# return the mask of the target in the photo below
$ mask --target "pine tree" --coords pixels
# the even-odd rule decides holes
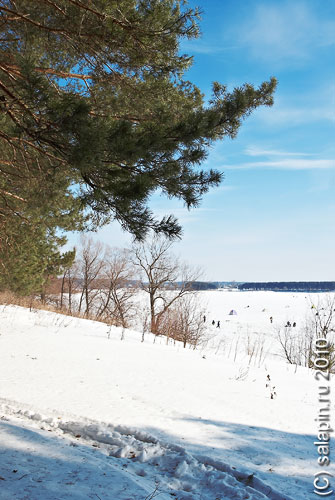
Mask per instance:
[[[41,167],[41,161],[35,162],[27,157],[26,162],[18,163],[16,170],[13,165],[7,166],[0,179],[0,290],[8,289],[19,294],[28,295],[32,293],[42,293],[50,276],[56,275],[74,259],[74,251],[62,253],[58,248],[67,242],[63,231],[80,230],[86,227],[87,217],[83,213],[82,203],[75,197],[68,188],[69,182],[59,171],[49,172]]]
[[[43,202],[46,210],[54,210],[53,199],[61,192],[80,202],[95,223],[102,223],[114,218],[139,239],[143,238],[149,229],[172,236],[180,236],[181,228],[173,215],[157,221],[147,206],[150,195],[158,189],[167,196],[182,199],[188,208],[198,205],[203,194],[211,187],[220,184],[222,174],[215,170],[204,171],[199,167],[212,143],[225,137],[235,137],[243,119],[260,105],[271,105],[276,82],[274,78],[261,84],[258,90],[248,83],[229,92],[224,85],[213,83],[213,96],[208,106],[204,105],[204,97],[196,86],[182,78],[193,59],[178,52],[181,39],[198,37],[199,11],[190,8],[181,0],[0,0],[1,41],[0,56],[1,157],[0,216],[3,220],[18,214],[7,207],[19,203],[37,205],[41,190],[45,193]],[[28,175],[30,183],[42,185],[40,190],[27,189],[24,178]]]
[[[14,222],[6,232],[6,245],[0,246],[0,290],[10,290],[21,295],[28,295],[40,293],[43,299],[45,288],[50,277],[59,275],[63,269],[68,267],[73,261],[75,257],[75,250],[62,253],[57,249],[65,243],[65,238],[57,236],[54,229],[49,229],[40,223],[33,225],[20,220],[15,220]]]

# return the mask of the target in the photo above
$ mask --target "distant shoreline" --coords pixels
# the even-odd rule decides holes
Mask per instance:
[[[306,293],[314,293],[335,292],[335,281],[328,281],[312,282],[307,281],[305,282],[195,282],[191,285],[195,290],[199,290],[246,291],[270,291],[283,292]]]

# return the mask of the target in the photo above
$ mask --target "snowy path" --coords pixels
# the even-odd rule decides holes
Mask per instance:
[[[1,475],[0,494],[2,499],[20,500],[107,499],[134,500],[133,498],[144,499],[153,489],[151,485],[138,480],[135,474],[129,474],[126,468],[117,462],[111,463],[98,453],[96,449],[87,446],[38,428],[18,418],[2,416],[0,424],[0,440],[2,444],[0,453]]]
[[[275,491],[252,475],[242,473],[226,464],[206,457],[194,457],[182,447],[161,442],[154,436],[125,427],[115,427],[97,422],[66,421],[54,416],[44,416],[31,410],[18,410],[13,404],[1,402],[0,442],[5,443],[0,452],[2,498],[54,500],[67,499],[97,498],[126,500],[150,498],[156,487],[161,500],[176,498],[180,500],[215,500],[245,499],[254,500],[293,500]]]

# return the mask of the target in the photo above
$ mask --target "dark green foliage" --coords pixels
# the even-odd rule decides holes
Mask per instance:
[[[42,292],[50,276],[55,276],[71,264],[75,256],[74,251],[66,252],[62,254],[58,248],[66,243],[66,238],[60,235],[61,230],[82,229],[86,223],[78,201],[74,199],[69,192],[64,192],[56,187],[63,186],[63,182],[57,183],[57,176],[53,176],[53,185],[48,184],[48,179],[41,186],[29,181],[29,177],[22,182],[22,193],[26,198],[9,196],[7,201],[0,191],[0,198],[3,208],[3,212],[6,216],[1,224],[0,245],[0,290],[8,289],[17,293],[25,295]]]
[[[24,216],[26,204],[32,204],[35,211],[58,212],[61,195],[72,202],[77,217],[82,209],[94,225],[117,219],[123,227],[142,240],[149,229],[172,236],[181,235],[181,229],[174,216],[168,216],[159,221],[154,218],[147,205],[152,192],[159,190],[167,196],[182,199],[188,208],[198,205],[203,194],[211,187],[220,184],[223,175],[216,170],[202,171],[200,167],[212,143],[227,136],[234,138],[244,118],[259,105],[271,105],[276,82],[273,78],[256,89],[248,84],[229,93],[225,86],[213,83],[213,98],[207,108],[198,88],[182,78],[193,58],[179,53],[179,40],[198,36],[198,11],[189,8],[180,0],[0,0],[0,129],[1,147],[0,216],[4,224],[11,217]],[[72,230],[78,223],[74,220],[67,228]],[[19,216],[12,204],[20,204]]]
[[[63,269],[69,267],[73,261],[75,256],[75,252],[71,251],[61,254],[58,249],[59,245],[64,244],[64,238],[60,238],[40,225],[33,226],[22,221],[21,223],[13,225],[10,231],[7,231],[7,235],[6,245],[1,246],[0,257],[1,268],[0,279],[0,290],[4,290],[8,289],[18,294],[27,295],[38,293],[42,294],[49,277],[58,275]]]
[[[146,204],[151,193],[159,189],[168,196],[181,198],[188,207],[197,206],[203,193],[220,182],[222,174],[216,171],[205,172],[198,169],[211,143],[226,136],[235,137],[242,119],[260,104],[271,105],[275,80],[265,83],[257,90],[251,85],[245,85],[229,94],[225,87],[217,83],[213,84],[213,98],[208,108],[204,108],[202,94],[195,86],[181,79],[192,58],[178,53],[180,39],[198,36],[198,13],[191,9],[180,10],[182,2],[170,0],[166,1],[89,1],[61,0],[35,2],[2,0],[0,4],[0,16],[6,22],[2,39],[6,41],[0,55],[5,85],[1,87],[6,109],[13,108],[6,118],[12,128],[9,141],[13,144],[13,135],[38,147],[57,158],[64,173],[71,173],[70,178],[81,185],[81,197],[84,203],[106,217],[114,217],[140,239],[149,227],[176,236],[181,231],[173,217],[160,222],[154,220]]]

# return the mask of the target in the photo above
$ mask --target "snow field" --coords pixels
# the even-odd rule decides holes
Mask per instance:
[[[75,479],[75,489],[65,484],[65,472],[60,465],[59,484],[56,476],[44,476],[43,483],[31,482],[32,472],[19,481],[20,489],[29,480],[34,492],[21,494],[6,477],[0,484],[10,490],[12,484],[14,493],[10,498],[50,499],[40,493],[48,482],[62,495],[49,498],[73,498],[135,499],[143,500],[153,492],[158,481],[159,498],[210,500],[271,498],[277,500],[304,500],[313,497],[312,478],[316,468],[316,456],[313,444],[316,429],[317,385],[310,370],[288,366],[278,355],[274,326],[290,321],[302,322],[312,301],[317,302],[318,296],[264,292],[201,292],[207,303],[207,322],[220,319],[221,329],[208,326],[209,341],[198,350],[183,349],[180,344],[166,346],[166,339],[160,338],[154,343],[151,335],[147,334],[142,344],[140,331],[125,331],[125,340],[120,341],[122,329],[113,327],[108,337],[108,327],[101,323],[11,306],[0,306],[0,383],[3,418],[25,436],[34,434],[33,442],[54,437],[50,450],[70,454],[65,468],[79,460],[76,454],[89,453],[89,491],[80,490],[80,481]],[[246,355],[248,336],[256,336],[259,331],[269,344],[268,352],[260,364]],[[114,467],[128,473],[121,474],[116,493],[108,487],[105,478],[97,478],[96,470]],[[1,470],[10,470],[5,454],[1,456]],[[12,443],[12,459],[17,461],[18,441]],[[125,479],[129,480],[126,497],[120,485]],[[45,447],[40,459],[40,468],[47,461]],[[239,312],[234,318],[228,315],[230,308]],[[4,431],[5,449],[9,430]],[[273,386],[277,396],[269,398]],[[95,490],[94,484],[101,484],[101,490]],[[95,457],[100,466],[93,467]],[[25,457],[32,454],[26,447]]]

